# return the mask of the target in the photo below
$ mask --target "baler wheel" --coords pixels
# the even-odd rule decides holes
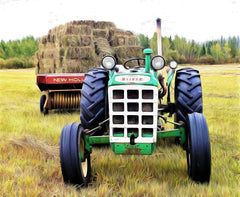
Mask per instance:
[[[43,112],[44,110],[44,106],[46,99],[46,95],[42,95],[40,98],[40,112]]]
[[[80,186],[81,187],[87,187],[90,180],[91,172],[91,166],[90,153],[85,150],[85,144],[83,136],[83,127],[79,124],[75,123],[71,123],[67,125],[62,129],[60,144],[60,159],[63,178],[65,183],[76,184]]]
[[[188,115],[187,123],[186,125],[187,143],[187,147],[186,151],[189,177],[193,180],[197,182],[203,183],[206,182],[208,183],[210,179],[211,169],[211,155],[209,137],[207,124],[204,115],[200,113],[193,113]]]
[[[46,108],[43,109],[43,114],[46,115],[48,114],[48,109]]]

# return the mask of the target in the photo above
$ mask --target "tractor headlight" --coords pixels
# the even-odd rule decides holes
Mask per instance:
[[[177,67],[177,62],[173,60],[169,63],[170,68],[172,69],[176,69]]]
[[[165,65],[165,61],[163,57],[161,56],[156,55],[158,56],[154,56],[151,61],[151,65],[154,70],[159,70],[163,69],[163,68]]]
[[[116,63],[116,59],[111,55],[107,55],[103,57],[102,62],[102,66],[107,69],[110,70],[111,70],[115,67]]]

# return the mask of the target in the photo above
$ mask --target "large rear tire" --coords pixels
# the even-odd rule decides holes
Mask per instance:
[[[178,70],[176,74],[175,87],[175,100],[176,106],[175,121],[177,122],[181,121],[186,122],[187,117],[189,113],[193,113],[195,112],[202,113],[203,109],[202,108],[202,91],[200,75],[198,71],[190,68],[184,68],[179,70]]]
[[[80,105],[81,109],[80,120],[81,118],[81,123],[85,129],[89,129],[90,130],[98,126],[98,124],[108,118],[108,108],[107,91],[108,75],[108,71],[104,69],[99,68],[88,71],[85,75],[85,80],[84,78],[81,94],[81,100]],[[106,131],[105,127],[101,129],[91,133],[91,135],[101,135]]]
[[[86,187],[90,181],[91,171],[91,166],[90,153],[86,151],[85,150],[84,146],[85,146],[83,135],[83,128],[80,124],[74,123],[73,123],[66,125],[62,130],[60,144],[60,160],[63,178],[65,183],[76,184],[82,187]]]
[[[208,183],[210,179],[211,169],[211,154],[209,138],[208,129],[206,121],[204,115],[199,113],[188,114],[187,124],[186,122],[187,147],[186,151],[187,155],[188,173],[191,179],[197,182],[203,183],[206,182]]]

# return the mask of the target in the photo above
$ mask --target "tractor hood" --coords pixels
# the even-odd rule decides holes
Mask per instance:
[[[120,72],[112,71],[110,75],[110,79],[108,83],[108,86],[121,85],[133,85],[131,84],[140,85],[145,85],[158,86],[158,84],[157,73],[152,70],[148,73],[145,72],[145,68],[133,68],[131,69],[125,70],[124,72]]]

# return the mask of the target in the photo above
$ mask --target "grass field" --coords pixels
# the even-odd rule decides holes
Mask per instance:
[[[36,77],[33,69],[19,70],[0,70],[0,196],[137,196],[240,196],[240,65],[192,66],[200,70],[203,90],[204,113],[208,124],[210,136],[212,156],[212,171],[210,184],[197,184],[188,179],[187,170],[186,154],[181,148],[168,141],[159,143],[152,156],[115,156],[109,146],[101,149],[94,148],[91,156],[92,166],[92,178],[90,186],[85,189],[78,190],[73,186],[67,186],[63,183],[60,165],[59,152],[59,143],[61,130],[64,125],[73,122],[79,122],[79,112],[72,113],[52,111],[46,117],[39,112],[39,99],[42,94],[36,84]]]

